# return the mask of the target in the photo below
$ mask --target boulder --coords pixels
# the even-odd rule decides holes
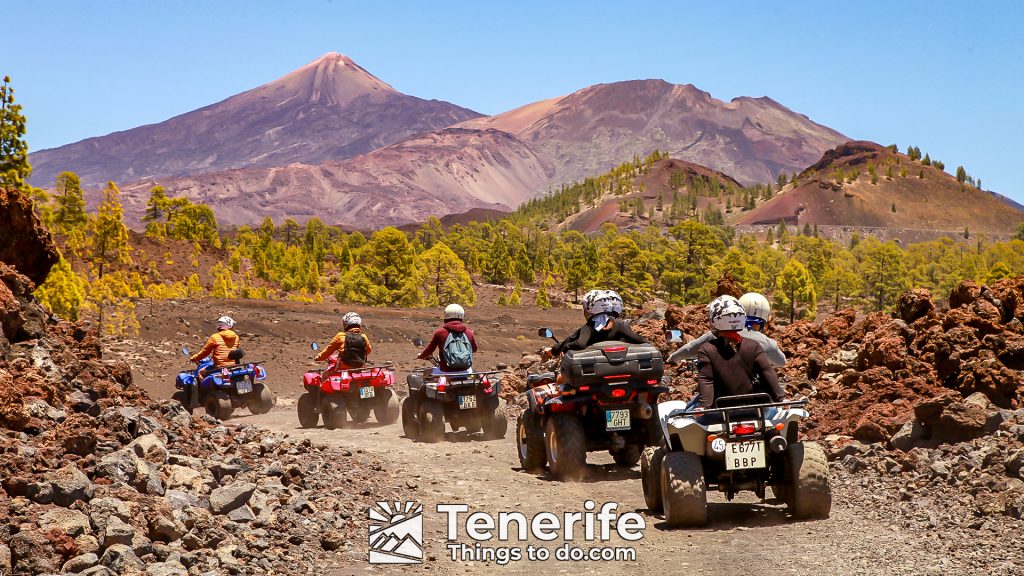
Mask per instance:
[[[1024,449],[1019,449],[1009,454],[1004,461],[1004,465],[1007,475],[1017,478],[1024,479]]]
[[[150,433],[138,437],[130,443],[127,447],[135,452],[138,457],[143,459],[148,462],[158,465],[163,465],[168,460],[168,452],[166,447],[162,440],[154,434]]]
[[[49,482],[52,495],[52,503],[66,507],[79,500],[88,501],[93,497],[95,489],[93,484],[86,475],[73,464],[69,464],[50,474],[47,478]]]
[[[914,419],[905,423],[896,434],[891,437],[889,441],[892,448],[906,452],[908,452],[916,446],[922,440],[926,437],[926,431],[923,425]]]
[[[12,555],[10,547],[6,544],[0,543],[0,572],[6,574],[10,574],[12,569]]]
[[[73,558],[64,564],[62,568],[62,572],[69,573],[78,573],[98,564],[99,562],[99,557],[94,553],[85,553]]]
[[[199,505],[199,498],[192,494],[178,490],[167,490],[164,496],[165,500],[172,509],[172,510],[176,510]]]
[[[167,562],[161,562],[147,565],[145,574],[148,576],[188,576],[188,571],[182,563],[169,561]]]
[[[47,533],[53,530],[57,531],[73,538],[89,533],[91,530],[90,520],[86,515],[77,510],[62,508],[55,508],[48,511],[41,516],[39,520],[40,529]]]
[[[947,406],[942,412],[937,419],[930,423],[926,423],[931,431],[931,437],[941,442],[956,443],[968,441],[985,435],[988,416],[987,411],[976,405],[958,403]]]
[[[5,231],[0,236],[0,261],[12,266],[38,286],[44,282],[51,268],[58,260],[58,251],[50,233],[42,224],[32,208],[32,202],[25,194],[16,190],[0,187],[0,230]]]
[[[102,457],[96,465],[96,474],[115,482],[122,482],[129,485],[133,485],[138,472],[139,464],[139,459],[133,450],[122,450],[113,452]]]
[[[247,505],[244,505],[231,511],[226,515],[232,521],[240,523],[247,523],[256,519],[256,516],[251,508]]]
[[[92,500],[90,504],[90,518],[97,531],[102,532],[106,527],[110,518],[114,517],[124,522],[130,522],[132,518],[142,512],[137,504],[110,497],[103,497]]]
[[[106,525],[103,531],[103,547],[108,548],[115,544],[131,545],[136,532],[132,525],[122,520],[116,516],[111,516],[107,521]]]
[[[11,537],[9,543],[12,560],[12,573],[35,574],[54,573],[60,570],[59,558],[54,551],[51,539],[41,532],[36,530],[23,530]]]
[[[114,572],[118,574],[123,574],[133,571],[142,571],[146,565],[137,556],[130,546],[120,543],[107,547],[100,559],[100,563]]]
[[[256,488],[255,484],[248,482],[236,482],[226,486],[213,490],[209,497],[210,509],[214,514],[226,514],[233,510],[246,504],[252,495]]]
[[[896,313],[905,323],[910,324],[936,310],[932,301],[930,292],[926,289],[922,288],[918,288],[903,293],[900,295],[896,305]]]
[[[101,565],[98,565],[91,568],[87,569],[79,574],[79,576],[121,576],[105,566]]]
[[[170,464],[163,468],[166,475],[166,486],[169,490],[182,488],[195,493],[202,493],[204,482],[203,474],[189,467],[174,464]]]
[[[949,306],[951,310],[965,305],[972,304],[981,297],[981,287],[973,281],[966,280],[961,282],[951,290],[949,298]]]

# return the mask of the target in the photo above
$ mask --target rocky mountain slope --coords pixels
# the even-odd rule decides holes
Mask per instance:
[[[493,128],[514,134],[551,162],[555,169],[555,182],[565,183],[603,172],[609,168],[636,155],[644,156],[656,149],[666,152],[672,157],[692,162],[726,173],[746,185],[773,181],[779,173],[801,170],[819,158],[824,151],[845,142],[848,138],[799,114],[768,98],[738,97],[726,103],[691,85],[675,85],[662,80],[636,80],[590,86],[567,96],[538,102],[498,115],[465,121],[461,127]]]
[[[389,145],[415,134],[439,129],[480,115],[475,112],[443,101],[427,100],[402,94],[341,54],[329,53],[283,77],[220,102],[161,122],[32,153],[33,183],[40,187],[52,186],[56,175],[68,169],[79,174],[84,185],[99,185],[111,180],[120,184],[146,178],[189,175],[250,166],[282,166],[295,162],[313,163],[348,158]]]
[[[1012,232],[1024,219],[1024,212],[1006,202],[1003,197],[957,181],[955,177],[934,166],[928,166],[903,154],[871,142],[853,141],[830,150],[800,174],[795,185],[789,184],[771,200],[740,217],[736,224],[776,224],[781,220],[800,225],[807,224],[929,230],[961,231],[966,227],[971,232]],[[868,170],[875,170],[874,178]]]

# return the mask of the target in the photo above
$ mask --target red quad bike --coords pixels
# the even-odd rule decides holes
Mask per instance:
[[[486,439],[504,439],[507,430],[506,401],[499,397],[500,379],[497,371],[479,372],[473,371],[441,372],[436,368],[438,358],[430,358],[435,367],[408,376],[409,394],[402,403],[402,421],[404,433],[407,437],[433,443],[444,439],[446,421],[454,432],[462,428],[471,433],[482,431]],[[417,348],[424,345],[422,339],[417,338],[412,341]]]
[[[303,377],[304,392],[297,401],[297,408],[300,425],[305,428],[316,427],[322,414],[325,429],[332,430],[349,426],[349,416],[352,422],[361,424],[367,420],[372,409],[378,423],[386,425],[397,421],[400,410],[398,398],[392,387],[394,383],[394,371],[391,364],[345,369],[337,368],[337,359],[332,357],[327,368],[309,370]],[[320,348],[314,341],[310,347],[315,351]]]
[[[617,465],[631,467],[637,464],[645,447],[660,444],[660,429],[653,410],[659,395],[670,391],[662,385],[663,359],[654,345],[609,341],[597,343],[583,351],[570,351],[563,356],[561,368],[566,383],[555,385],[555,373],[530,374],[526,394],[529,406],[519,417],[517,423],[517,446],[521,468],[537,473],[547,466],[557,479],[581,479],[586,471],[586,452],[608,449]],[[537,332],[541,336],[554,339],[551,329],[543,328]]]

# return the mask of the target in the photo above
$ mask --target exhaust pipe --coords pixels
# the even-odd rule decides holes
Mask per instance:
[[[650,404],[644,402],[639,405],[639,415],[641,419],[650,419],[653,415],[653,409]]]
[[[769,444],[771,450],[776,453],[780,453],[784,452],[788,448],[788,444],[786,440],[783,436],[776,436],[770,439]]]

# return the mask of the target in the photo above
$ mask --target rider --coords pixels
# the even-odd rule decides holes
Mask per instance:
[[[626,322],[617,320],[623,310],[623,301],[617,292],[610,290],[591,290],[583,296],[583,311],[587,322],[564,340],[551,347],[550,351],[551,355],[559,355],[571,350],[583,350],[597,342],[606,341],[619,341],[640,344],[646,343],[645,339],[634,332]]]
[[[217,332],[210,336],[201,350],[190,357],[190,361],[197,364],[209,355],[214,363],[212,369],[205,369],[200,371],[199,376],[200,380],[206,377],[206,375],[214,369],[224,366],[235,365],[236,361],[228,357],[231,352],[238,349],[240,340],[239,336],[233,329],[235,322],[230,316],[225,315],[216,319]],[[191,386],[190,397],[191,406],[198,405],[198,386]]]
[[[744,309],[746,316],[745,328],[739,333],[744,337],[757,341],[764,349],[770,363],[774,366],[783,367],[786,363],[785,354],[781,351],[776,341],[763,333],[764,328],[771,316],[771,310],[769,302],[761,293],[749,292],[739,298],[739,302]],[[678,362],[682,360],[695,358],[698,350],[703,344],[715,338],[714,330],[710,330],[680,347],[667,358],[667,362]]]
[[[726,295],[715,299],[708,307],[709,319],[716,336],[711,340],[702,344],[697,353],[699,370],[698,375],[698,396],[700,407],[712,409],[716,398],[743,394],[766,393],[776,402],[783,401],[785,394],[764,349],[756,341],[742,336],[741,331],[746,321],[746,312],[737,299]]]
[[[464,324],[465,310],[460,304],[448,304],[444,311],[442,327],[435,331],[430,342],[416,358],[425,360],[430,358],[435,350],[439,350],[439,360],[438,367],[441,372],[458,371],[470,368],[472,363],[470,354],[469,366],[454,369],[449,366],[450,359],[447,350],[450,344],[467,340],[473,354],[478,350],[473,331]]]
[[[369,356],[372,351],[372,347],[366,334],[362,333],[361,318],[356,312],[348,312],[343,317],[343,330],[337,333],[330,342],[314,359],[318,362],[322,362],[337,353],[337,362],[333,368],[340,370],[354,368],[360,368],[366,365]]]

